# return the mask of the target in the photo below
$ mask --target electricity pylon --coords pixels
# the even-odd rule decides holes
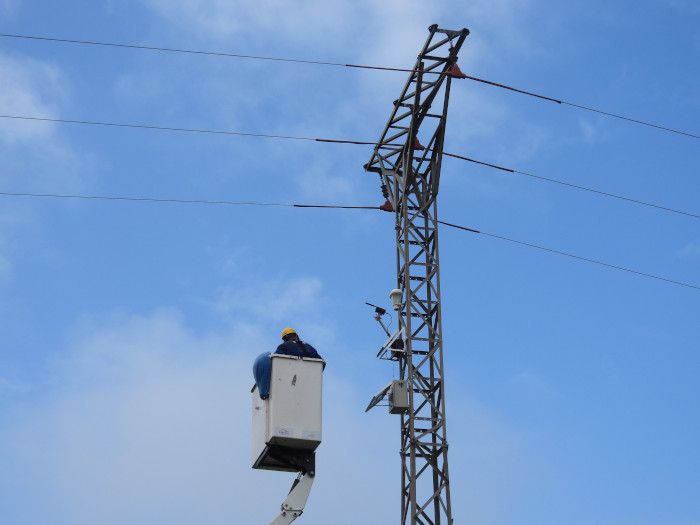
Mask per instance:
[[[400,96],[394,103],[394,109],[365,169],[379,174],[386,203],[382,209],[395,212],[398,287],[403,293],[403,301],[399,309],[399,323],[404,339],[403,349],[391,352],[392,359],[398,360],[400,376],[408,385],[408,410],[401,415],[401,438],[400,453],[402,465],[401,500],[401,525],[452,525],[447,451],[446,424],[438,246],[438,220],[436,207],[451,79],[465,77],[456,66],[458,52],[469,32],[466,28],[458,31],[441,29],[434,25],[429,28],[430,34]],[[419,131],[425,147],[418,140]]]

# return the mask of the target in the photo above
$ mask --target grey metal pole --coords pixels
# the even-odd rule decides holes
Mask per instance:
[[[434,25],[429,28],[430,34],[400,97],[394,103],[394,110],[365,169],[379,174],[384,192],[395,212],[397,263],[397,285],[404,293],[404,301],[399,312],[399,323],[405,334],[404,353],[396,353],[401,379],[406,380],[409,388],[409,409],[401,418],[400,456],[402,463],[401,498],[401,523],[415,525],[452,525],[452,519],[447,452],[446,422],[438,247],[437,198],[451,78],[458,51],[469,32],[466,28],[459,31],[445,30]],[[424,148],[417,140],[419,128],[422,137],[431,136]]]

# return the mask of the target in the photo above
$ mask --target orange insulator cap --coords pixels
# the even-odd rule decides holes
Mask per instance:
[[[384,204],[379,207],[379,209],[385,211],[392,212],[395,210],[394,209],[392,205],[388,199],[387,199]]]
[[[466,76],[460,69],[456,63],[445,73],[448,75],[454,78],[467,78],[467,74]]]

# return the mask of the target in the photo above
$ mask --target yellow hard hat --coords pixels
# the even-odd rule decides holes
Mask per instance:
[[[290,334],[296,334],[296,331],[292,328],[288,327],[284,329],[283,329],[281,337],[284,339],[284,337]]]

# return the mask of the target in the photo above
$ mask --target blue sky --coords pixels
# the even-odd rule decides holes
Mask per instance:
[[[397,374],[395,367],[374,357],[384,338],[365,301],[388,306],[388,293],[396,284],[392,217],[381,212],[57,199],[0,196],[0,525],[267,523],[275,516],[293,475],[250,470],[250,371],[254,356],[277,345],[281,328],[292,325],[325,356],[324,441],[318,451],[318,477],[300,524],[399,522],[399,421],[382,408],[363,413],[371,396]],[[451,492],[455,522],[506,525],[700,525],[699,291],[474,234],[442,228],[440,242]],[[694,0],[591,1],[479,0],[466,2],[332,1],[109,0],[96,2],[0,0],[0,33],[29,35],[410,68],[432,25],[472,31],[460,52],[460,68],[467,74],[698,135],[700,131],[700,9]],[[368,141],[377,140],[406,78],[399,73],[0,38],[0,114]],[[362,170],[370,155],[369,147],[0,119],[0,192],[15,192],[363,206],[382,204],[378,178]],[[700,214],[699,140],[463,80],[453,83],[445,151],[691,213]],[[700,286],[700,222],[693,218],[445,158],[438,205],[440,219],[502,236]]]

